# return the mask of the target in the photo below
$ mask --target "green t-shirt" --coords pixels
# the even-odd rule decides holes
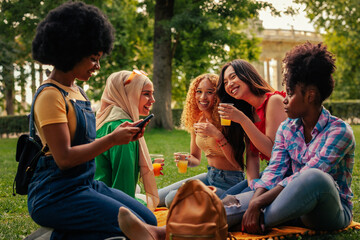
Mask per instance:
[[[95,159],[96,163],[95,179],[104,182],[107,186],[118,189],[124,192],[130,196],[135,197],[135,190],[139,177],[139,145],[138,141],[132,141],[125,145],[117,145],[112,147],[112,148],[96,157]],[[110,133],[115,129],[121,124],[126,121],[132,122],[128,119],[122,119],[105,123],[101,128],[97,130],[97,138],[100,138]]]

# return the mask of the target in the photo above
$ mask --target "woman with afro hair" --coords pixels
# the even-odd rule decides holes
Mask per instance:
[[[351,185],[354,162],[355,139],[351,127],[342,120],[332,115],[323,106],[323,101],[330,96],[334,88],[334,81],[332,75],[335,70],[335,57],[322,43],[314,44],[308,42],[293,48],[287,53],[283,61],[284,82],[286,87],[287,96],[283,101],[285,111],[288,117],[279,127],[277,131],[274,146],[269,164],[264,171],[261,178],[254,180],[254,191],[233,195],[226,196],[223,201],[227,216],[229,227],[240,226],[244,232],[261,234],[273,227],[291,224],[297,226],[318,230],[334,231],[347,227],[352,221],[353,196]]]
[[[131,210],[140,220],[152,225],[157,225],[156,219],[150,210],[134,199],[121,191],[107,187],[104,183],[94,180],[95,166],[94,157],[116,145],[127,144],[131,141],[135,141],[142,137],[145,132],[134,126],[141,121],[132,123],[126,122],[122,124],[111,133],[95,141],[96,134],[95,127],[95,116],[91,109],[90,103],[82,89],[76,85],[75,80],[88,81],[92,74],[100,69],[100,60],[102,56],[111,52],[113,43],[113,27],[101,11],[96,7],[79,2],[67,2],[49,12],[45,19],[38,25],[36,35],[32,46],[33,58],[43,64],[48,64],[54,67],[48,78],[38,89],[32,104],[32,115],[43,145],[47,145],[49,149],[44,156],[40,158],[28,188],[28,209],[32,218],[37,224],[54,229],[51,239],[102,239],[123,235],[117,220],[117,214],[120,207],[124,207]],[[157,196],[154,196],[154,204],[157,205]]]
[[[191,82],[187,95],[185,106],[182,115],[181,120],[186,129],[191,135],[190,152],[190,156],[188,160],[189,167],[194,167],[199,165],[201,160],[201,153],[203,150],[208,162],[208,172],[195,176],[190,179],[199,179],[207,185],[214,186],[217,188],[216,194],[220,196],[229,188],[245,179],[243,155],[245,147],[244,138],[244,132],[239,125],[238,129],[232,128],[230,133],[229,128],[220,126],[220,120],[217,107],[219,103],[219,99],[216,93],[216,87],[218,83],[218,76],[214,74],[204,74],[197,77]],[[160,206],[170,206],[171,203],[178,189],[183,183],[189,179],[185,179],[159,190]]]

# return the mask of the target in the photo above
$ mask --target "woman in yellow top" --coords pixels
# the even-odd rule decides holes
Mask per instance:
[[[219,103],[219,99],[216,94],[216,87],[218,83],[218,76],[214,74],[204,74],[195,78],[191,83],[188,92],[184,109],[181,117],[182,123],[191,135],[190,152],[191,154],[188,160],[189,167],[194,167],[199,165],[201,160],[201,152],[204,151],[208,164],[208,172],[195,176],[190,179],[199,179],[207,185],[214,186],[217,188],[216,194],[220,196],[229,188],[245,179],[244,169],[244,161],[243,157],[245,148],[244,133],[240,126],[232,127],[230,134],[230,129],[221,126],[217,107]],[[186,179],[173,184],[159,190],[160,201],[159,206],[170,206],[178,188],[188,179]],[[248,165],[256,163],[257,159],[250,160],[253,155],[247,154],[248,159],[247,161]],[[251,107],[246,108],[245,104],[242,111],[251,113]]]
[[[50,150],[46,155],[41,157],[38,162],[28,188],[28,209],[32,219],[39,225],[54,229],[51,239],[102,239],[123,235],[117,221],[117,214],[120,207],[128,208],[143,221],[152,225],[157,225],[156,219],[150,210],[136,200],[119,190],[107,187],[104,183],[94,180],[95,166],[94,157],[116,145],[126,144],[141,137],[144,133],[138,127],[134,127],[136,123],[124,123],[114,130],[111,134],[95,140],[95,116],[91,108],[91,104],[84,92],[75,84],[75,79],[87,82],[94,72],[100,69],[100,60],[103,55],[111,53],[113,41],[113,28],[104,14],[96,7],[80,2],[67,2],[51,11],[42,22],[38,25],[36,35],[33,41],[33,58],[43,64],[49,64],[54,66],[48,80],[44,82],[37,92],[32,106],[35,116],[35,124],[43,144],[47,144]],[[157,191],[156,186],[149,190],[155,206],[157,202]],[[151,161],[147,167],[148,173],[152,174]]]

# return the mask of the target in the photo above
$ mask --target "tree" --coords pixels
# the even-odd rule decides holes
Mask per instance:
[[[360,99],[360,71],[359,67],[360,63],[360,20],[360,5],[358,0],[337,1],[327,0],[296,0],[297,3],[302,3],[306,5],[305,10],[309,18],[314,24],[318,31],[325,32],[324,37],[324,41],[328,46],[330,51],[335,53],[337,69],[334,76],[335,78],[335,89],[332,98],[343,99]]]
[[[14,70],[18,64],[24,65],[26,61],[31,61],[31,44],[37,24],[49,10],[63,1],[56,0],[52,1],[31,0],[15,1],[9,0],[7,1],[0,1],[0,42],[2,42],[0,45],[1,52],[4,53],[2,60],[0,64],[2,68],[0,81],[1,80],[2,85],[1,92],[5,97],[6,103],[5,108],[8,115],[14,115],[15,91],[14,87],[16,80],[20,80],[20,85],[23,85],[23,76],[20,75],[19,79],[15,79],[14,74]]]
[[[149,73],[149,77],[154,81],[156,103],[153,110],[156,115],[156,120],[152,121],[156,126],[168,129],[172,129],[171,112],[171,107],[175,102],[178,107],[181,107],[191,79],[204,72],[216,72],[223,63],[234,58],[257,59],[260,51],[257,45],[259,40],[247,32],[249,20],[257,18],[260,9],[270,5],[249,0],[219,0],[215,1],[205,0],[141,0],[87,0],[86,3],[96,5],[108,16],[116,31],[113,52],[101,61],[101,71],[89,80],[87,93],[91,99],[98,100],[101,96],[107,77],[113,72],[125,69],[130,70],[136,68],[144,70]],[[0,31],[0,41],[3,36],[6,42],[14,42],[16,38],[18,44],[22,46],[22,55],[15,54],[16,59],[9,66],[15,62],[19,64],[32,61],[31,56],[31,44],[37,24],[50,10],[67,0],[25,0],[21,1],[9,0],[0,2],[0,11],[5,14],[0,15]],[[13,49],[19,49],[18,45]]]
[[[172,83],[176,86],[180,87],[181,94],[186,93],[189,80],[202,73],[217,70],[213,66],[218,66],[228,60],[234,58],[242,58],[253,60],[257,58],[259,54],[259,50],[256,46],[258,40],[254,37],[249,36],[245,31],[249,20],[257,18],[259,10],[270,5],[269,4],[247,0],[235,1],[237,0],[220,0],[216,1],[204,0],[189,1],[185,0],[156,0],[155,7],[154,52],[154,76],[155,98],[159,100],[154,106],[153,112],[158,117],[151,122],[157,127],[162,127],[168,129],[172,129],[171,115],[171,90]],[[153,2],[149,0],[144,2],[147,6],[150,15]],[[185,82],[185,86],[181,84]]]
[[[154,50],[153,61],[154,65],[153,74],[154,88],[156,89],[155,94],[155,98],[158,99],[158,103],[154,105],[153,112],[160,117],[155,118],[153,122],[157,127],[162,127],[166,129],[172,129],[171,96],[171,85],[172,63],[171,29],[167,24],[173,18],[174,4],[174,0],[156,0],[155,11],[154,41]]]
[[[115,29],[115,37],[114,48],[110,55],[101,60],[101,69],[97,75],[89,80],[89,89],[87,93],[91,99],[99,100],[103,91],[107,77],[112,73],[122,70],[126,70],[141,69],[148,73],[150,78],[152,77],[152,51],[153,47],[152,43],[153,33],[153,19],[149,17],[147,13],[141,9],[143,4],[136,0],[115,0],[111,1],[100,1],[98,3],[87,1],[87,3],[97,5],[108,17]]]

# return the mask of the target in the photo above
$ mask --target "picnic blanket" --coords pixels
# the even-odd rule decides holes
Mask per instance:
[[[241,240],[256,240],[277,239],[281,239],[286,236],[288,237],[293,236],[307,235],[324,234],[328,234],[328,231],[317,231],[305,228],[300,227],[288,226],[282,226],[280,227],[274,228],[269,232],[265,235],[260,235],[250,234],[242,232],[232,232],[232,234],[236,239]],[[157,208],[154,213],[156,217],[158,222],[158,226],[163,226],[166,224],[166,220],[168,212],[168,208]],[[346,228],[335,232],[345,231],[351,229],[360,229],[360,223],[352,221],[350,225]]]

